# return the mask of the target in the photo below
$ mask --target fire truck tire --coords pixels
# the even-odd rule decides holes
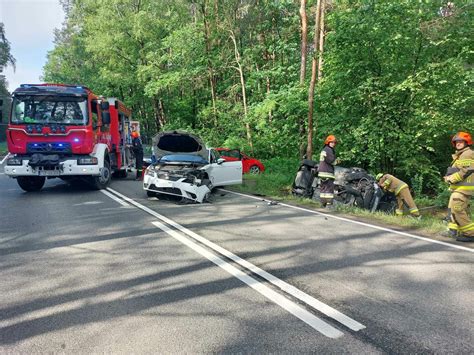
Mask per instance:
[[[21,176],[17,178],[17,182],[20,187],[25,191],[29,192],[38,191],[44,186],[45,182],[45,177],[33,176]]]
[[[99,176],[92,177],[92,184],[93,188],[99,190],[107,188],[107,187],[110,183],[111,179],[111,172],[110,163],[108,159],[104,159],[104,165],[101,171],[101,175]]]

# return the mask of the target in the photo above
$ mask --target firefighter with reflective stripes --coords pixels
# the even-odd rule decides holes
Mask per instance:
[[[396,196],[397,202],[397,208],[395,211],[396,215],[402,216],[405,204],[408,208],[411,217],[420,218],[420,214],[418,209],[412,197],[409,189],[407,184],[401,180],[389,174],[385,174],[379,173],[376,177],[379,186],[385,191],[391,192]]]
[[[474,152],[470,147],[472,144],[472,138],[470,134],[466,132],[458,132],[452,139],[452,144],[456,151],[452,156],[453,160],[444,180],[451,185],[449,187],[452,192],[450,198],[448,206],[450,210],[450,222],[448,226],[450,236],[455,237],[457,241],[468,242],[474,242],[474,224],[471,220],[469,203],[471,197],[474,193]]]
[[[331,209],[333,208],[335,171],[334,165],[336,165],[337,161],[335,153],[335,147],[337,143],[337,138],[333,135],[329,135],[325,140],[325,145],[323,149],[320,154],[320,160],[318,168],[318,176],[320,180],[320,199],[322,206]]]

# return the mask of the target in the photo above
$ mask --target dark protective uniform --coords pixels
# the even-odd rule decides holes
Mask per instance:
[[[135,157],[136,177],[138,179],[140,179],[142,174],[143,162],[143,148],[142,143],[140,137],[136,137],[132,139],[132,150]]]
[[[320,154],[320,159],[318,170],[318,176],[320,180],[320,199],[323,206],[329,205],[333,205],[334,193],[334,184],[335,176],[334,171],[335,171],[334,167],[336,158],[334,149],[329,146],[330,145],[326,145],[323,149]]]

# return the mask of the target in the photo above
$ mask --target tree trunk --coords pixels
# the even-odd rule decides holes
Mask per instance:
[[[163,104],[161,99],[157,99],[155,96],[153,99],[153,107],[155,116],[155,120],[158,131],[162,130],[163,126],[165,125],[166,121],[164,113]]]
[[[324,0],[321,2],[320,23],[320,32],[319,43],[318,64],[318,71],[317,82],[318,80],[318,83],[322,76],[323,58],[324,46],[325,32],[324,28],[325,20],[325,9],[326,1]]]
[[[159,106],[159,109],[161,121],[161,126],[163,127],[165,125],[167,120],[166,119],[164,107],[163,100],[160,98],[158,102]]]
[[[313,120],[314,92],[317,76],[318,53],[317,53],[319,46],[319,40],[321,9],[322,5],[320,4],[325,0],[317,0],[317,6],[316,10],[315,19],[314,45],[314,49],[312,63],[312,71],[310,84],[308,98],[308,126],[306,157],[311,160],[313,153]]]
[[[238,66],[234,68],[238,71],[240,78],[242,94],[243,107],[244,111],[244,119],[248,143],[250,147],[251,152],[253,152],[253,148],[252,137],[249,123],[247,121],[247,104],[246,95],[245,82],[240,58],[241,59],[239,51],[238,51],[236,38],[234,32],[230,29],[230,37],[234,45],[234,49],[235,59],[237,65]]]
[[[207,0],[205,0],[201,7],[203,16],[204,28],[204,32],[206,47],[207,65],[208,67],[209,81],[211,89],[211,96],[213,111],[213,117],[215,128],[218,125],[217,120],[216,97],[216,90],[215,86],[214,73],[211,60],[210,58],[211,52],[210,32],[210,27],[209,22],[207,18]]]
[[[266,89],[267,97],[270,93],[270,79],[267,75],[266,80]],[[272,112],[271,108],[268,113],[269,122],[271,123],[273,119]]]
[[[307,25],[306,4],[306,0],[300,0],[300,8],[299,12],[301,21],[301,56],[300,79],[300,85],[303,86],[305,81],[306,72],[306,68],[307,38]],[[298,136],[300,141],[301,141],[299,149],[299,156],[302,158],[305,153],[306,147],[304,140],[306,130],[304,117],[300,117],[298,120],[299,132]]]
[[[301,57],[300,80],[300,85],[304,84],[306,73],[306,63],[307,41],[307,27],[306,4],[306,0],[300,0],[300,10],[299,10],[301,21]]]

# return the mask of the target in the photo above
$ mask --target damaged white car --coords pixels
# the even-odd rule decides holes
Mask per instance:
[[[224,161],[215,150],[206,148],[201,139],[195,135],[180,131],[168,131],[159,134],[153,138],[152,157],[152,164],[147,167],[144,176],[143,187],[149,197],[156,196],[162,194],[176,196],[200,203],[208,201],[213,187],[238,184],[242,184],[242,161]]]

